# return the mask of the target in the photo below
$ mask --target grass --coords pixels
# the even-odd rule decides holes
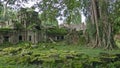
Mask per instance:
[[[0,51],[0,68],[37,68],[38,66],[39,65],[35,65],[23,64],[25,63],[21,64],[16,64],[15,62],[11,63],[7,63],[8,60],[6,59],[10,58],[8,57],[15,58],[22,54],[26,54],[28,52],[32,52],[33,54],[34,55],[39,54],[43,57],[39,57],[44,59],[47,60],[51,60],[51,58],[47,58],[48,56],[56,54],[59,54],[63,57],[65,55],[78,53],[82,53],[87,55],[91,57],[98,57],[100,53],[103,53],[116,54],[120,52],[119,48],[118,50],[108,50],[100,49],[98,48],[94,49],[87,47],[86,47],[82,45],[67,45],[63,43],[41,43],[34,45],[32,45],[28,43],[20,43],[16,45],[10,45],[12,46],[8,45],[4,46],[0,46],[0,50],[2,50],[6,48],[12,47],[13,49],[22,48],[22,51],[18,52],[17,55],[16,55],[12,57],[8,54],[6,55],[2,55],[2,51]],[[8,52],[10,52],[9,49]]]
[[[99,56],[99,53],[103,52],[115,54],[120,52],[119,48],[118,50],[106,50],[98,48],[94,49],[89,47],[87,47],[80,45],[68,45],[54,44],[48,44],[50,43],[46,44],[47,43],[43,44],[39,44],[42,45],[37,48],[39,49],[34,49],[31,51],[35,51],[39,53],[40,52],[45,52],[51,50],[49,49],[54,49],[60,51],[73,51],[80,52],[86,54],[90,56]]]

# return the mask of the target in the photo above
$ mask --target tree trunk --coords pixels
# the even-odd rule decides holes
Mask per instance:
[[[7,9],[7,5],[9,2],[9,0],[7,0],[5,4],[3,6],[4,10],[3,14],[3,18],[7,17],[6,16]]]
[[[113,31],[112,24],[108,19],[108,15],[109,17],[108,12],[108,3],[109,5],[108,0],[102,0],[102,2],[100,6],[99,2],[101,2],[101,1],[97,0],[91,0],[91,9],[90,7],[91,11],[90,9],[91,15],[91,23],[93,26],[94,28],[95,26],[95,33],[89,41],[93,44],[91,44],[93,48],[97,47],[101,47],[106,49],[110,49],[117,48],[117,46],[115,44],[113,37]]]
[[[92,23],[96,29],[96,33],[94,41],[93,39],[92,42],[93,48],[97,46],[100,46],[101,42],[100,44],[99,31],[99,29],[98,24],[99,26],[98,19],[98,15],[97,10],[98,12],[97,7],[97,3],[96,5],[97,1],[95,0],[91,0],[91,10],[92,8],[91,12],[92,12],[91,16],[92,18],[91,19]]]

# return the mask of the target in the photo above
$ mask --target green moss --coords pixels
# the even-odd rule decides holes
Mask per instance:
[[[30,55],[26,55],[24,56],[20,56],[18,59],[17,63],[29,63],[30,61]]]
[[[4,48],[2,51],[9,53],[16,53],[17,51],[17,49],[12,47],[8,47],[10,48]]]
[[[56,28],[51,28],[47,29],[47,34],[50,35],[66,35],[68,33],[66,29],[62,28],[54,27]]]

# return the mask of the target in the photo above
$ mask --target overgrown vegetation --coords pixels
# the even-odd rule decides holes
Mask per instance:
[[[5,47],[1,47],[0,50],[0,67],[7,68],[21,68],[19,67],[26,68],[33,68],[37,67],[50,68],[57,68],[61,67],[62,68],[87,68],[85,67],[98,68],[105,67],[118,68],[120,64],[119,59],[120,61],[120,56],[119,52],[120,50],[117,50],[107,51],[103,49],[94,49],[86,47],[79,45],[67,45],[61,42],[62,43],[40,43],[35,45],[28,43],[23,42],[16,45]]]
[[[47,34],[50,35],[66,35],[68,32],[68,30],[64,28],[52,27],[54,28],[48,28],[46,31]]]
[[[119,68],[120,66],[120,48],[120,35],[120,0],[0,0],[0,68]],[[25,34],[23,36],[19,36],[19,41],[26,40],[23,42],[20,42],[16,44],[9,43],[13,39],[12,36],[15,33],[12,31],[17,31],[17,29],[20,33],[20,31],[24,31]],[[82,31],[75,31],[79,27],[72,28],[71,24],[80,24],[81,22],[81,14],[84,14],[86,17],[85,25],[84,25],[79,29]],[[30,36],[29,37],[29,41],[33,41],[33,39],[35,44],[30,43],[32,42],[24,42],[28,40],[27,34],[28,36],[27,30],[31,30],[34,32],[34,39],[32,35]],[[25,4],[27,4],[31,1],[31,2],[36,2],[30,8],[26,8]],[[35,37],[40,37],[35,34],[41,35],[40,40],[41,38],[42,42],[37,44]],[[60,23],[66,23],[62,26],[66,28],[60,28],[58,27]],[[14,28],[6,28],[3,26],[9,26]],[[54,39],[59,39],[61,39],[58,41],[54,41]],[[37,31],[42,33],[43,34],[35,33]],[[38,12],[34,10],[37,8]],[[51,25],[49,29],[49,26],[46,25]],[[11,36],[10,38],[7,36]],[[21,37],[25,37],[25,39],[23,38]],[[60,21],[59,23],[57,22]],[[54,38],[53,40],[52,37]]]

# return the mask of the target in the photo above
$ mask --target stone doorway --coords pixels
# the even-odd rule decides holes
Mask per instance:
[[[22,41],[22,35],[19,35],[19,41]]]
[[[4,42],[9,42],[9,36],[4,36]]]

